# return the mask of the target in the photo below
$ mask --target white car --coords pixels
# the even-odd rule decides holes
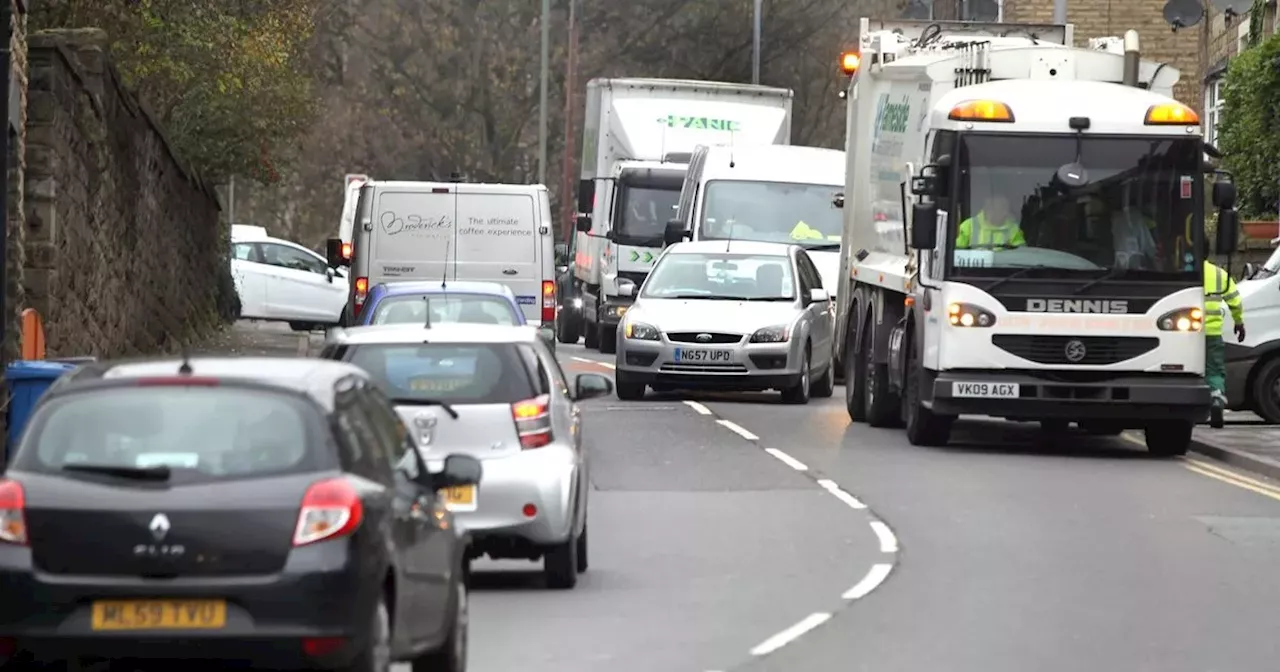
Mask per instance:
[[[261,227],[238,225],[233,227],[231,271],[240,300],[242,318],[281,321],[287,321],[294,330],[303,331],[322,326],[337,324],[346,304],[349,289],[348,280],[342,272],[330,267],[323,256],[291,241],[269,237]]]

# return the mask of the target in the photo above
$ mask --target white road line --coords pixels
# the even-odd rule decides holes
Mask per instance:
[[[701,415],[710,415],[712,414],[711,410],[704,405],[696,401],[690,401],[686,400],[683,403],[691,408]]]
[[[573,356],[572,359],[579,362],[590,363],[596,363],[595,360],[590,359],[581,357]]]
[[[616,369],[616,365],[612,363],[606,362],[595,362],[598,364],[612,370]]]
[[[759,437],[737,424],[729,420],[722,419],[718,419],[717,423],[721,425],[750,441],[755,441],[759,439]]]
[[[886,553],[896,553],[898,550],[898,543],[896,538],[891,529],[884,522],[877,520],[873,520],[869,522],[873,531],[879,539],[881,552]]]
[[[821,487],[850,507],[857,510],[863,510],[867,508],[865,504],[849,493],[840,488],[835,482],[829,479],[819,479],[817,482]]]
[[[888,576],[893,568],[892,564],[886,563],[881,563],[872,566],[866,575],[856,584],[842,595],[842,599],[849,600],[856,600],[866,596],[876,589]]]
[[[774,448],[765,448],[764,451],[771,455],[793,469],[799,471],[806,471],[809,467],[781,450]]]
[[[783,647],[806,633],[822,624],[831,618],[831,613],[816,612],[790,627],[774,635],[749,651],[752,656],[761,656],[766,655]]]

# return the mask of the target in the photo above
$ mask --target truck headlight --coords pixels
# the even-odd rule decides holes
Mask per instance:
[[[951,303],[948,307],[948,318],[951,325],[959,327],[976,327],[985,328],[994,325],[996,321],[995,315],[980,307],[965,303]]]
[[[759,329],[752,334],[749,340],[752,343],[783,343],[788,341],[789,337],[789,328],[785,325],[776,325]]]
[[[1157,320],[1157,328],[1162,331],[1191,332],[1200,332],[1203,328],[1204,311],[1197,307],[1174,310],[1163,315]]]
[[[625,329],[625,338],[634,340],[655,341],[660,340],[659,332],[654,326],[638,322],[628,322]]]

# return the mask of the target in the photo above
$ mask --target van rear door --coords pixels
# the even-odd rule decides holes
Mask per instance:
[[[453,258],[457,225],[457,198],[453,185],[389,186],[379,189],[371,221],[373,227],[369,274],[369,287],[385,281],[444,278],[447,256]]]
[[[541,323],[541,284],[544,279],[540,269],[540,220],[538,203],[532,191],[510,192],[494,191],[471,185],[458,185],[457,204],[458,223],[456,239],[457,263],[451,275],[459,280],[496,282],[508,286],[514,293],[527,321],[535,325]]]

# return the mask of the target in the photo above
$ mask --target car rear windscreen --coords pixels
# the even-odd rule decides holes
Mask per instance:
[[[372,324],[404,324],[435,325],[447,323],[489,324],[512,326],[524,324],[523,316],[517,313],[511,302],[499,297],[470,294],[438,295],[389,296],[378,302],[372,320]],[[431,321],[426,321],[429,312]]]
[[[404,403],[431,400],[462,404],[514,403],[538,396],[528,370],[520,358],[514,343],[448,344],[420,344],[372,344],[347,346],[343,358],[368,372],[392,400]]]
[[[259,389],[233,386],[168,386],[118,387],[75,393],[55,399],[38,413],[20,447],[14,466],[20,470],[51,473],[71,470],[81,474],[83,467],[133,469],[166,466],[171,470],[170,482],[189,483],[308,472],[333,466],[334,458],[326,449],[319,411],[295,396]]]

